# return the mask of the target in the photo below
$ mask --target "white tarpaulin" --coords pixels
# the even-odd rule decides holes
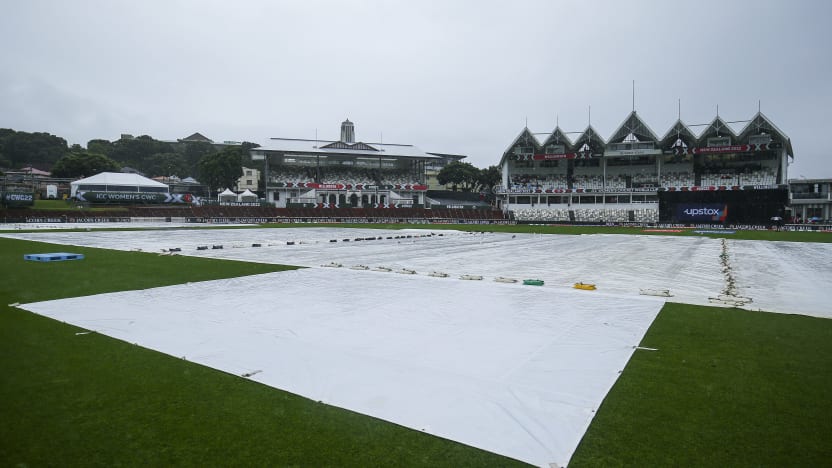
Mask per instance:
[[[656,298],[633,298],[582,291],[342,269],[318,268],[22,305],[27,310],[238,375],[256,372],[251,378],[271,386],[538,465],[566,465],[602,401],[664,303]]]
[[[577,281],[596,283],[600,291],[638,296],[640,289],[669,289],[674,302],[710,305],[709,298],[720,296],[726,285],[721,262],[722,240],[703,237],[605,235],[584,235],[472,234],[450,231],[432,231],[443,236],[420,237],[431,230],[336,229],[320,228],[175,231],[51,233],[10,234],[6,236],[64,244],[130,250],[158,251],[163,248],[182,248],[182,254],[270,263],[279,263],[315,267],[332,262],[340,263],[347,267],[357,264],[412,269],[423,275],[436,270],[455,276],[464,274],[483,275],[488,282],[499,276],[521,279],[538,278],[545,280],[546,286],[568,288]],[[746,309],[831,317],[832,285],[832,244],[727,240],[728,253],[738,294],[752,299]],[[223,244],[225,249],[196,251],[196,246]],[[383,239],[356,241],[371,236]],[[252,243],[262,244],[262,248],[251,248]],[[406,234],[414,237],[396,239]]]
[[[282,389],[535,464],[567,463],[597,408],[663,303],[638,294],[641,288],[670,289],[676,302],[707,304],[727,286],[720,257],[726,253],[738,295],[754,299],[745,308],[831,317],[832,244],[737,241],[707,238],[606,235],[557,236],[418,230],[336,229],[317,227],[294,229],[196,230],[124,232],[59,232],[0,234],[9,237],[72,245],[146,251],[181,248],[180,254],[315,267],[307,270],[25,305],[26,309],[236,374],[260,371],[251,378]],[[546,280],[542,287],[495,283],[497,276]],[[599,291],[589,292],[569,289],[577,280],[598,284]],[[457,279],[463,275],[483,275],[483,282]],[[448,273],[447,279],[427,276],[432,270]],[[413,275],[395,274],[405,268],[417,272]],[[358,264],[371,269],[362,271],[348,269]],[[224,249],[196,249],[221,244]],[[384,265],[390,272],[372,271]],[[334,263],[342,268],[321,268]]]

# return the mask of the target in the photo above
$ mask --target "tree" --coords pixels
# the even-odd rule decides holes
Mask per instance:
[[[470,163],[454,161],[442,168],[437,176],[437,181],[443,185],[452,184],[452,188],[455,192],[460,188],[464,191],[471,191],[474,187],[479,179],[480,171]]]
[[[88,153],[101,154],[109,157],[113,151],[113,143],[107,140],[101,139],[94,139],[87,142],[87,149]]]
[[[205,156],[199,161],[198,166],[201,181],[207,185],[213,191],[224,188],[229,188],[235,185],[237,180],[243,175],[242,168],[240,149],[239,147],[229,147],[217,153],[210,154]]]
[[[183,156],[178,153],[158,153],[149,157],[146,161],[143,169],[148,175],[157,176],[174,176],[185,177],[191,174]]]
[[[481,190],[491,193],[494,187],[500,185],[502,178],[502,173],[499,167],[495,165],[493,165],[481,170],[478,179],[478,184]]]
[[[56,162],[52,169],[52,176],[62,178],[69,178],[88,177],[103,172],[118,172],[121,168],[117,162],[103,155],[86,153],[73,153],[63,157]]]
[[[4,159],[8,161],[12,167],[18,168],[28,165],[39,165],[43,169],[47,169],[69,152],[66,140],[57,136],[42,132],[31,133],[6,129],[0,129],[0,153]]]
[[[183,152],[185,163],[191,170],[198,169],[198,164],[205,156],[217,153],[216,147],[211,143],[203,141],[198,141],[194,142],[187,142]]]
[[[146,134],[132,139],[122,139],[118,140],[112,144],[112,150],[108,156],[123,165],[131,166],[144,172],[147,161],[152,155],[160,153],[170,153],[174,152],[172,144],[156,140]]]
[[[243,156],[244,160],[248,162],[252,162],[250,150],[262,146],[256,143],[243,141],[240,146],[241,153]]]

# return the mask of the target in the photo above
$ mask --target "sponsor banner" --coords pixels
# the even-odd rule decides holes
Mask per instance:
[[[394,188],[397,189],[409,190],[418,191],[426,191],[429,187],[425,185],[414,184],[416,185],[395,185]]]
[[[407,203],[394,203],[396,204],[388,203],[389,204],[379,203],[367,204],[362,208],[375,208],[386,209],[405,208],[409,208],[413,207],[412,202]],[[319,203],[315,205],[314,204],[314,208],[322,209],[337,208],[341,208],[341,204],[323,203]],[[346,208],[355,208],[357,207],[346,206]]]
[[[23,221],[27,223],[62,223],[67,222],[67,218],[63,217],[26,217]]]
[[[611,188],[606,190],[598,189],[569,189],[565,188],[551,189],[542,189],[520,188],[506,190],[502,187],[495,187],[493,192],[500,194],[556,194],[579,193],[593,193],[597,194],[610,193],[654,193],[661,190],[660,188]]]
[[[766,143],[762,144],[729,145],[722,146],[686,148],[680,147],[675,147],[672,153],[676,155],[695,154],[710,154],[733,153],[745,152],[766,151],[771,149],[771,143]]]
[[[677,204],[675,208],[675,219],[682,222],[696,222],[709,221],[718,223],[722,223],[726,220],[728,212],[728,207],[726,204],[714,203],[696,203],[690,204],[687,203],[683,204]]]
[[[130,223],[132,218],[126,217],[79,217],[72,213],[70,214],[73,216],[50,217],[46,218],[40,217],[29,217],[25,218],[25,223]]]
[[[444,209],[465,210],[490,210],[492,207],[488,206],[468,205],[454,204],[449,204],[445,205],[431,205],[431,209]]]
[[[769,190],[784,189],[788,186],[782,185],[747,185],[745,186],[689,186],[667,187],[662,187],[655,189],[658,191],[671,191],[669,192],[678,191],[718,191],[757,190]]]
[[[78,191],[75,196],[78,201],[91,203],[116,204],[183,204],[187,203],[200,204],[204,202],[198,197],[188,194],[152,193],[130,192],[108,192]]]
[[[514,159],[518,161],[527,161],[532,160],[536,161],[551,160],[574,159],[589,159],[593,157],[590,151],[584,152],[551,154],[542,153],[534,154],[531,153],[514,155]]]
[[[115,203],[126,204],[143,203],[160,204],[170,200],[170,195],[165,193],[150,193],[128,192],[88,192],[78,191],[75,196],[80,202],[99,203]]]
[[[604,156],[607,157],[631,156],[657,155],[661,154],[661,149],[633,149],[631,150],[611,150],[605,151]]]
[[[311,182],[280,182],[268,184],[270,188],[303,188],[327,190],[402,190],[425,191],[429,188],[425,185],[415,184],[377,185],[373,184],[344,184],[340,183],[332,184],[323,184]]]
[[[277,183],[270,183],[268,187],[279,188],[304,188],[315,189],[338,190],[343,190],[351,187],[349,185],[339,184],[322,184],[311,182],[279,182]]]
[[[6,206],[29,206],[34,204],[34,193],[8,192],[4,192],[0,198]]]
[[[736,233],[736,231],[734,230],[726,230],[723,229],[719,230],[697,230],[691,231],[697,234],[723,234],[732,235]]]
[[[497,194],[553,194],[576,193],[608,193],[612,194],[621,193],[650,193],[667,191],[670,192],[680,191],[684,192],[711,191],[765,190],[785,189],[788,186],[782,185],[747,185],[745,186],[690,186],[656,187],[623,188],[593,189],[569,189],[565,188],[553,189],[518,188],[506,189],[500,186],[494,187],[493,191]]]
[[[309,183],[304,184],[297,184],[297,186],[301,186],[307,188],[321,189],[330,190],[343,190],[347,187],[343,184],[331,184]]]

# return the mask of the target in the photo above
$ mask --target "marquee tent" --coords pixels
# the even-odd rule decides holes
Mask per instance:
[[[71,196],[75,197],[78,191],[103,192],[125,192],[148,193],[169,193],[169,188],[166,184],[135,174],[106,172],[102,172],[93,176],[71,182]]]
[[[248,188],[243,193],[239,194],[237,200],[240,202],[250,202],[257,201],[258,197],[255,193],[251,192]]]
[[[225,190],[218,195],[218,200],[221,201],[229,201],[233,202],[237,200],[237,196],[234,192],[227,188]]]

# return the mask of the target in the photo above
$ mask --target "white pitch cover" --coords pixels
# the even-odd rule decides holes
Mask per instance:
[[[638,295],[642,288],[668,289],[674,302],[708,305],[726,287],[720,256],[724,253],[722,240],[697,237],[602,235],[573,236],[462,232],[456,231],[319,228],[241,229],[5,233],[0,236],[62,244],[148,252],[179,248],[176,254],[313,267],[306,270],[24,305],[29,310],[238,375],[260,371],[249,378],[317,400],[539,465],[566,465],[596,410],[664,302],[656,297]],[[831,317],[832,244],[730,240],[725,243],[738,295],[753,298],[746,309]],[[577,281],[596,283],[598,291],[578,291],[570,288]],[[543,288],[520,284],[528,278],[545,280]],[[495,282],[497,276],[518,279],[516,284]],[[460,281],[464,275],[483,276],[483,281]],[[412,276],[386,272],[406,269],[417,272]],[[221,244],[225,249],[201,249],[197,247]],[[429,277],[434,270],[448,277]],[[367,271],[349,268],[367,264]],[[335,263],[343,268],[320,268]]]
[[[615,295],[565,289],[345,269],[317,268],[28,304],[20,307],[30,311],[236,375],[253,374],[248,378],[321,402],[355,411],[540,466],[566,466],[593,416],[664,303],[659,298]]]

